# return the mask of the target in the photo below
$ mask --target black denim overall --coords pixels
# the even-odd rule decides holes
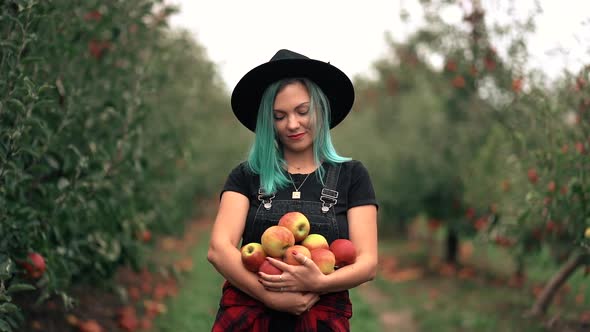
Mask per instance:
[[[267,194],[260,188],[258,198],[261,203],[257,210],[255,217],[251,225],[246,227],[243,239],[243,243],[259,242],[264,231],[271,226],[277,225],[280,218],[287,212],[296,211],[303,213],[308,219],[310,223],[310,234],[320,234],[324,236],[329,243],[339,238],[340,234],[333,206],[337,203],[338,193],[336,190],[341,165],[328,165],[326,179],[321,194],[320,201],[310,201],[297,199],[281,200],[274,200],[275,194]]]
[[[264,231],[270,226],[277,225],[280,218],[287,212],[296,211],[303,213],[308,219],[310,223],[310,230],[309,234],[320,234],[324,236],[329,243],[339,238],[340,234],[333,206],[337,204],[338,193],[336,189],[341,165],[328,165],[327,173],[321,193],[320,201],[310,201],[298,199],[280,200],[274,200],[275,194],[267,194],[260,188],[258,194],[259,205],[252,225],[246,228],[243,238],[243,243],[259,242]],[[271,317],[269,332],[279,331],[284,332],[293,331],[297,316],[286,313],[273,310],[268,310]],[[323,327],[320,321],[318,324],[318,332],[325,331],[329,330]]]

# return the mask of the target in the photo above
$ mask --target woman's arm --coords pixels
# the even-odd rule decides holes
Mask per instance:
[[[251,296],[259,300],[262,300],[262,290],[255,275],[246,270],[241,261],[241,254],[238,246],[245,227],[246,216],[248,212],[249,204],[248,198],[237,192],[226,191],[222,195],[218,212],[211,233],[209,248],[207,258],[220,274],[224,276],[229,282]]]
[[[276,266],[289,274],[282,277],[261,274],[261,278],[265,287],[270,290],[280,289],[292,291],[308,291],[320,293],[334,292],[353,288],[367,281],[373,280],[376,274],[378,258],[377,217],[377,208],[373,205],[364,205],[348,209],[349,236],[357,250],[357,258],[355,263],[342,267],[328,275],[322,274],[317,266],[300,254],[294,255],[300,263],[306,263],[302,266],[292,266],[271,258],[268,259]]]
[[[274,309],[299,314],[313,305],[320,298],[315,294],[287,293],[279,294],[267,291],[260,283],[256,274],[246,270],[241,261],[241,253],[238,247],[244,229],[249,206],[248,198],[238,192],[226,191],[222,195],[218,212],[212,229],[210,243],[207,258],[217,271],[222,275],[233,285],[259,301]]]

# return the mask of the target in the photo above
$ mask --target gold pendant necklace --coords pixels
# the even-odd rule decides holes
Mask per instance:
[[[303,185],[311,173],[308,174],[299,186],[300,187],[295,186],[293,179],[290,174],[291,173],[287,172],[288,175],[295,190],[295,191],[292,192],[292,199],[299,199],[301,198],[301,194],[300,189]]]

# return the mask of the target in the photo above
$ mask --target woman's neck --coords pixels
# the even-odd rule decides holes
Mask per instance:
[[[286,154],[284,157],[286,164],[288,173],[312,173],[320,165],[316,165],[313,154],[306,153],[308,154]]]

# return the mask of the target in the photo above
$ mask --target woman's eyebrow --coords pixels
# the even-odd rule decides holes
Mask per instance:
[[[296,109],[296,110],[303,107],[308,106],[309,106],[310,102],[304,102],[294,108]]]
[[[293,109],[296,110],[297,110],[305,106],[309,106],[310,102],[308,101],[306,102],[304,102],[298,105]],[[273,111],[278,112],[286,113],[288,111],[286,111],[279,109],[273,109]]]

